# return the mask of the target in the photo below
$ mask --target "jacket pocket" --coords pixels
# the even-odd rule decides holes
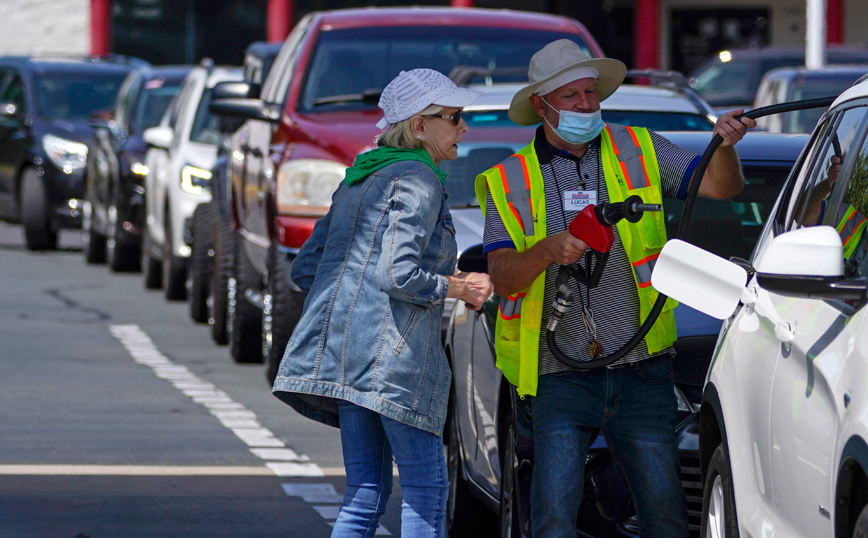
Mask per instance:
[[[407,341],[411,336],[424,312],[420,307],[412,306],[409,317],[400,330],[398,339],[394,348],[393,348],[396,354],[400,355],[406,347]]]

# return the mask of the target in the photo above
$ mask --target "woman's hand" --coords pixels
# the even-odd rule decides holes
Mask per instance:
[[[464,301],[468,309],[476,311],[480,309],[484,303],[493,292],[493,285],[489,276],[484,273],[465,273],[461,272],[451,276],[447,276],[448,285],[447,298],[456,298]]]

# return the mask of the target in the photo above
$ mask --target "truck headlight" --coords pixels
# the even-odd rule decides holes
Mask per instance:
[[[85,144],[65,139],[48,134],[42,138],[43,147],[49,159],[60,169],[67,174],[71,174],[73,171],[85,168],[87,161],[88,148]]]
[[[190,165],[185,165],[181,171],[181,187],[186,191],[192,194],[202,194],[210,191],[210,182],[213,175],[211,171],[203,169]]]
[[[276,183],[277,211],[281,214],[291,214],[311,216],[323,216],[327,212],[331,202],[332,195],[344,178],[347,167],[339,162],[320,159],[300,159],[282,164],[278,171]]]

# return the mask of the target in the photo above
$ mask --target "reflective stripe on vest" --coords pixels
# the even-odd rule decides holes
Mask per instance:
[[[848,259],[855,249],[856,244],[858,243],[865,228],[866,222],[866,218],[852,206],[849,206],[842,219],[838,224],[836,228],[842,241],[844,259]]]
[[[644,288],[651,286],[651,276],[659,254],[655,254],[635,262],[631,262],[634,270],[637,282],[637,287]]]
[[[498,310],[500,317],[505,320],[517,319],[521,317],[521,308],[523,300],[527,293],[519,293],[513,296],[503,297],[500,298]]]
[[[621,126],[612,129],[607,125],[606,129],[612,142],[614,152],[617,157],[628,188],[632,190],[647,187],[648,183],[644,157],[637,136],[631,127]]]
[[[520,224],[526,236],[534,236],[533,212],[532,208],[530,179],[527,173],[527,166],[524,157],[519,155],[513,155],[497,166],[500,170],[504,188],[510,208]]]

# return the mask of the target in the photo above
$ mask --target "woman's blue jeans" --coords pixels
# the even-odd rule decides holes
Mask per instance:
[[[401,535],[406,538],[424,537],[445,538],[445,511],[449,483],[441,436],[390,419],[370,410],[342,400],[338,405],[343,455],[346,472],[346,490],[342,507],[332,533],[332,538],[373,537],[392,491],[392,466],[393,456],[398,467],[402,498],[402,522]]]
[[[675,431],[677,411],[670,357],[666,356],[642,361],[636,365],[580,372],[575,370],[540,376],[537,394],[532,401],[535,459],[532,481],[531,518],[534,538],[575,538],[576,518],[583,494],[584,467],[589,447],[599,431],[603,433],[615,462],[625,475],[636,506],[640,535],[644,538],[686,538],[688,534],[686,502],[680,478],[680,465]]]

